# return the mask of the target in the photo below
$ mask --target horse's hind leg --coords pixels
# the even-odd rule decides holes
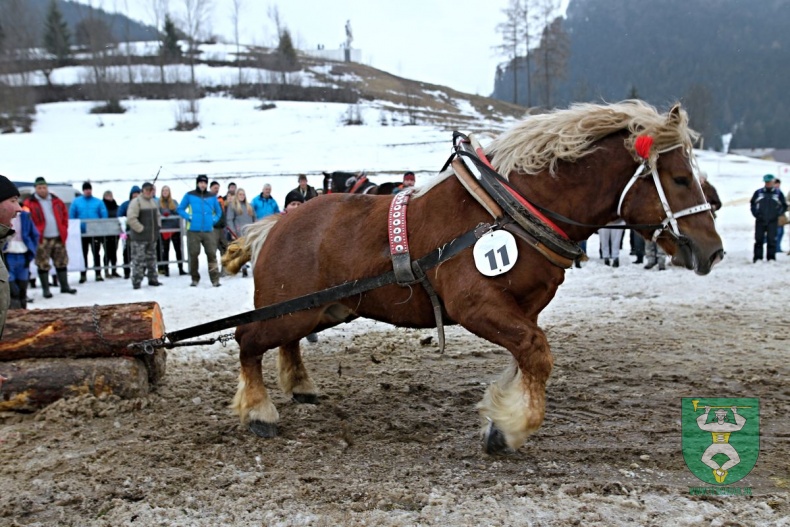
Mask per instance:
[[[240,346],[240,355],[241,369],[238,388],[233,401],[232,407],[239,415],[243,425],[247,425],[252,432],[261,437],[275,437],[277,433],[277,423],[279,419],[279,415],[269,396],[263,381],[261,359],[265,350],[255,346],[255,327],[251,330],[244,326],[237,328],[236,339]]]
[[[307,372],[302,360],[299,340],[292,341],[280,346],[277,362],[279,385],[283,392],[291,395],[296,402],[313,404],[317,403],[317,392],[314,385]]]

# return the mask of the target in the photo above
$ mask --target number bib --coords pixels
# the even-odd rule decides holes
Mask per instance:
[[[517,260],[518,254],[517,246],[514,236],[509,232],[502,230],[497,230],[484,235],[475,243],[473,250],[473,255],[476,267],[480,273],[486,276],[497,276],[505,273],[514,267]]]

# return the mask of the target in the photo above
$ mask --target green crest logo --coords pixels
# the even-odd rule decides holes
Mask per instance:
[[[727,485],[743,479],[755,466],[759,453],[759,398],[682,398],[682,450],[686,465],[695,476],[704,482],[715,485]]]

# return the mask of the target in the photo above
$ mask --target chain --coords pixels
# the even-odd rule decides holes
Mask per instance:
[[[112,347],[110,343],[104,336],[99,324],[100,316],[98,309],[99,308],[98,304],[94,304],[92,308],[92,314],[94,329],[95,332],[98,336],[100,341],[108,348]]]

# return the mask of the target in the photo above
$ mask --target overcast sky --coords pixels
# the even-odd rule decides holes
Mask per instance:
[[[336,49],[345,41],[345,22],[350,19],[353,37],[352,47],[360,50],[363,63],[403,77],[447,86],[465,92],[489,96],[493,90],[495,69],[503,59],[494,48],[502,41],[495,27],[505,19],[502,11],[510,0],[289,0],[278,2],[263,0],[241,0],[241,42],[270,45],[276,41],[274,26],[267,14],[269,6],[278,6],[281,20],[291,31],[297,46],[302,49],[316,48],[320,43],[327,49]],[[154,0],[77,0],[84,3],[102,7],[107,11],[128,12],[133,18],[148,23],[153,21],[149,7]],[[212,32],[233,41],[232,0],[212,0],[210,23]],[[185,0],[169,0],[170,10],[178,18],[183,11]]]

